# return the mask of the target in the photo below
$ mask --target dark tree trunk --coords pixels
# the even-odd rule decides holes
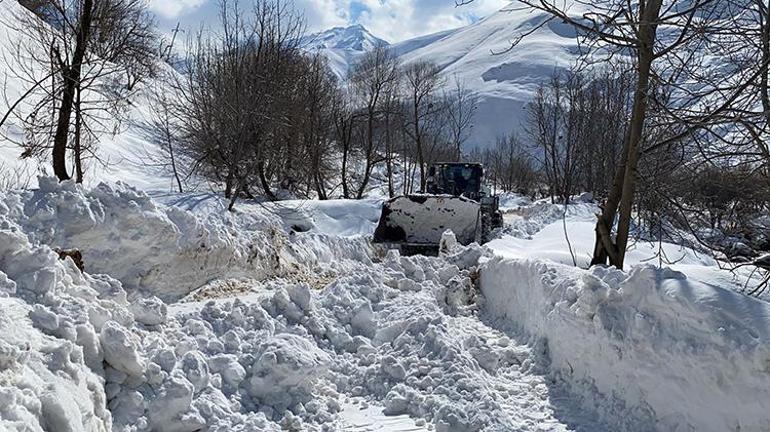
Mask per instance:
[[[650,75],[652,63],[655,57],[654,48],[657,27],[656,26],[663,0],[652,0],[646,6],[643,12],[639,30],[638,67],[638,74],[628,138],[625,153],[625,163],[620,165],[616,175],[612,193],[605,207],[597,225],[597,246],[604,250],[594,255],[592,263],[600,264],[599,260],[605,255],[609,258],[610,264],[620,269],[623,268],[626,249],[628,241],[637,176],[637,169],[647,108]],[[619,219],[616,240],[613,245],[609,234],[615,214],[619,204]]]
[[[272,201],[277,201],[277,197],[275,195],[272,191],[268,180],[266,176],[264,167],[264,163],[260,163],[258,167],[258,174],[261,185],[264,191],[267,198]]]
[[[76,183],[83,183],[82,152],[82,145],[81,141],[82,137],[81,130],[82,126],[81,103],[81,90],[79,85],[76,91],[76,100],[74,105],[75,115],[74,146],[75,167],[76,175]]]
[[[75,49],[70,67],[63,71],[64,85],[57,123],[52,154],[53,169],[55,174],[60,181],[68,180],[71,176],[67,173],[66,160],[66,154],[71,117],[77,88],[81,78],[82,63],[84,59],[90,34],[93,6],[93,0],[84,0],[77,32]]]

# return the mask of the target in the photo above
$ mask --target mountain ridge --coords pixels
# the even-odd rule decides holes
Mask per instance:
[[[473,132],[466,145],[466,152],[476,148],[488,148],[494,145],[499,136],[511,133],[524,133],[527,119],[526,106],[532,99],[540,83],[547,79],[557,70],[569,67],[579,56],[574,30],[566,24],[552,22],[542,26],[539,25],[546,18],[545,14],[504,7],[497,12],[466,26],[427,35],[388,45],[404,64],[420,61],[429,61],[437,64],[449,86],[457,78],[479,98]],[[341,80],[345,78],[350,68],[366,50],[353,50],[349,46],[343,49],[323,46],[322,51],[329,58],[332,68]],[[511,42],[519,35],[532,32],[513,47]],[[325,34],[335,29],[315,34]],[[357,25],[369,34],[363,26]]]

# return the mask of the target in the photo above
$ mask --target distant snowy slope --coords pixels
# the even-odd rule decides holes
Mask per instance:
[[[417,37],[412,39],[391,45],[391,48],[397,56],[406,56],[414,51],[428,46],[448,37],[457,31],[457,29],[448,30],[440,32]]]
[[[551,75],[555,69],[569,66],[576,59],[577,47],[574,30],[565,23],[551,22],[526,37],[515,47],[511,48],[512,41],[542,22],[545,18],[542,13],[535,13],[508,6],[484,19],[465,27],[447,32],[422,37],[392,45],[404,63],[425,60],[434,62],[440,66],[446,78],[458,77],[480,97],[473,134],[466,145],[468,151],[476,146],[485,147],[492,146],[499,135],[513,131],[521,131],[522,121],[525,117],[524,107],[531,99],[539,83]]]
[[[330,67],[339,78],[347,77],[349,69],[361,55],[377,46],[383,45],[388,46],[388,42],[374,36],[362,25],[358,24],[347,27],[336,27],[322,32],[309,35],[303,38],[301,42],[304,49],[311,52],[320,51],[329,59]]]

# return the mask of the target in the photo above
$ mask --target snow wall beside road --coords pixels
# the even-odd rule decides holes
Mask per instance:
[[[680,272],[648,266],[637,266],[628,273],[606,268],[578,269],[550,262],[497,257],[488,262],[481,272],[481,289],[485,298],[484,312],[501,327],[512,327],[531,337],[531,344],[545,344],[553,372],[567,383],[571,392],[578,394],[585,408],[628,431],[770,431],[770,304],[722,288],[693,282]]]

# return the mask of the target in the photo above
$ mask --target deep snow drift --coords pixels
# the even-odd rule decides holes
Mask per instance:
[[[678,272],[646,266],[635,267],[629,274],[597,267],[587,271],[547,262],[497,257],[483,269],[481,285],[487,312],[495,319],[513,324],[532,338],[532,343],[547,344],[552,374],[569,383],[573,392],[582,395],[583,403],[623,431],[762,431],[770,429],[768,406],[770,337],[770,305],[762,301],[738,295],[727,289],[695,282]]]
[[[549,235],[548,226],[561,223],[559,209],[509,196],[509,232],[489,248],[456,246],[447,235],[448,253],[438,257],[404,257],[372,248],[366,238],[374,228],[379,208],[378,201],[295,202],[241,205],[235,215],[225,211],[222,199],[206,194],[168,195],[158,201],[125,185],[101,185],[92,189],[42,178],[39,191],[0,193],[0,430],[179,431],[271,430],[606,431],[756,431],[768,429],[770,309],[766,303],[690,279],[675,271],[642,266],[627,273],[603,269],[581,270],[545,259],[509,258],[518,246],[536,255],[535,239]],[[85,274],[70,259],[60,260],[51,247],[78,248],[84,253]],[[593,204],[581,203],[568,210],[568,228],[590,214]]]
[[[342,208],[356,208],[344,203],[325,203],[285,221],[272,210],[254,206],[233,216],[221,211],[221,201],[211,198],[190,210],[164,205],[125,185],[101,185],[92,190],[43,178],[41,190],[0,195],[0,277],[4,306],[0,311],[3,376],[0,387],[4,403],[0,415],[3,429],[61,430],[340,430],[361,426],[360,412],[376,411],[398,418],[397,424],[441,430],[528,429],[544,423],[565,431],[567,420],[555,415],[537,353],[473,319],[475,265],[483,253],[479,247],[457,249],[450,256],[435,258],[380,255],[361,238],[317,234],[318,226],[332,226],[330,218],[345,226]],[[70,258],[61,261],[48,245],[81,248],[87,271],[119,275],[81,273]],[[310,230],[290,233],[300,219]],[[367,220],[370,206],[363,205],[357,213]],[[179,205],[190,206],[189,197],[179,197]],[[132,224],[146,220],[143,230]],[[157,296],[180,302],[167,304]],[[206,273],[217,280],[203,281]]]

